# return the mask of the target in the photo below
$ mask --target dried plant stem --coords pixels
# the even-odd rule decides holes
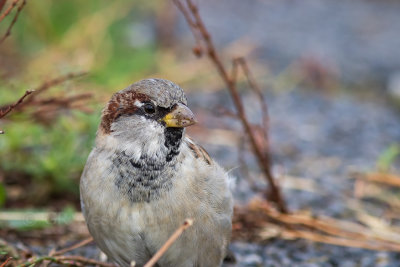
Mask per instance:
[[[65,253],[76,249],[86,245],[92,242],[93,242],[93,237],[90,237],[76,244],[66,248],[62,249],[58,251],[56,251],[50,254],[50,256],[55,256],[65,254]]]
[[[26,0],[22,0],[22,2],[18,8],[16,13],[15,14],[13,19],[8,27],[6,32],[0,40],[0,44],[3,43],[6,38],[11,35],[11,30],[14,25],[16,22],[20,13],[26,4]]]
[[[2,109],[0,109],[0,118],[3,118],[5,116],[15,108],[23,102],[23,101],[26,97],[34,92],[34,90],[27,90],[23,96],[21,97],[20,98],[16,103],[9,105],[6,107]]]
[[[273,236],[279,236],[286,239],[302,238],[312,241],[342,246],[353,247],[375,250],[400,251],[400,230],[397,226],[381,225],[375,222],[375,225],[368,227],[359,223],[353,222],[327,217],[314,217],[308,214],[294,213],[288,214],[284,214],[273,208],[264,201],[260,200],[253,200],[244,209],[237,207],[233,224],[237,226],[237,231],[244,231],[251,230],[247,233],[263,241],[263,236],[270,238],[268,230],[271,229],[272,224],[277,227]],[[264,231],[267,235],[263,235]]]
[[[5,105],[0,107],[0,118],[2,118],[12,111],[17,110],[21,111],[24,107],[28,106],[37,105],[44,105],[49,103],[55,106],[72,107],[71,104],[80,100],[89,98],[92,94],[82,94],[66,98],[52,98],[41,100],[36,100],[37,96],[53,86],[60,84],[68,80],[75,78],[80,77],[86,74],[86,72],[78,72],[76,73],[71,73],[45,82],[33,90],[28,90],[16,103],[10,104]],[[32,95],[29,98],[25,99],[28,95]],[[40,112],[45,112],[49,110],[43,110]],[[0,134],[3,134],[4,132],[0,130]],[[77,108],[82,109],[78,105]],[[83,107],[82,110],[86,110]]]
[[[46,99],[36,100],[32,101],[31,103],[36,106],[47,105],[63,106],[66,107],[70,106],[72,103],[87,99],[93,96],[92,95],[91,93],[83,93],[76,95],[72,96],[63,98],[64,97],[51,97]]]
[[[19,106],[18,108],[22,108],[20,107],[28,105],[33,102],[34,102],[35,98],[44,91],[54,86],[62,83],[68,80],[80,77],[87,74],[87,72],[78,72],[76,73],[70,73],[66,75],[47,81],[43,83],[33,90],[30,90],[26,91],[25,95],[20,98],[17,103],[13,104],[10,104],[0,107],[0,118],[4,117],[4,116],[12,110]],[[31,94],[31,93],[35,92],[35,94],[33,95],[22,104],[24,105],[20,105],[26,96]],[[87,94],[85,94],[86,98]]]
[[[0,118],[3,118],[5,116],[19,105],[21,104],[26,97],[34,92],[34,90],[27,90],[23,96],[15,103],[8,106],[2,109],[0,109]],[[0,130],[0,134],[4,134],[4,131]]]
[[[44,262],[45,261],[49,261],[55,263],[71,266],[78,266],[93,265],[103,267],[117,267],[113,264],[112,264],[95,260],[87,258],[80,256],[45,256],[41,257],[36,257],[32,258],[28,261],[19,265],[16,266],[19,267],[30,267]]]
[[[186,9],[182,3],[181,4],[180,0],[173,0],[175,4],[182,13],[184,15],[185,19],[186,20],[193,35],[195,39],[196,43],[195,49],[193,51],[197,57],[202,55],[203,46],[202,43],[202,39],[203,39],[200,32],[196,29],[197,27],[197,25],[195,21],[194,21],[189,13],[190,12],[185,12],[182,10],[186,10]]]
[[[270,167],[271,165],[268,149],[265,151],[261,149],[262,145],[257,141],[256,134],[253,128],[247,118],[241,98],[237,90],[236,79],[235,75],[230,76],[217,53],[211,37],[204,24],[199,14],[197,6],[190,0],[186,0],[186,7],[180,0],[173,0],[175,4],[183,14],[197,41],[198,42],[199,35],[209,58],[214,65],[228,89],[233,100],[239,118],[250,141],[252,149],[256,157],[260,167],[264,173],[269,185],[269,191],[266,198],[275,203],[280,211],[286,213],[288,212],[285,202],[281,194],[280,188],[278,187],[274,178]],[[244,59],[235,62],[242,62],[240,63],[234,63],[241,65],[247,77],[251,87],[256,91],[261,92],[260,90],[250,75],[246,64],[244,63]]]
[[[164,244],[144,266],[145,267],[151,267],[155,265],[156,263],[169,248],[180,236],[183,232],[193,224],[193,220],[191,219],[186,219],[182,225],[176,230]]]
[[[0,0],[0,13],[2,11],[5,4],[7,0]]]
[[[239,66],[241,67],[246,78],[249,84],[249,87],[255,92],[258,97],[261,107],[262,110],[263,126],[264,137],[267,142],[269,139],[269,134],[268,136],[269,130],[269,118],[268,109],[265,98],[260,87],[256,81],[248,65],[246,60],[242,57],[239,57],[232,60],[232,72],[231,76],[235,83],[236,83],[237,79],[237,70]]]
[[[383,173],[365,173],[367,174],[356,173],[355,176],[356,178],[364,181],[377,183],[381,184],[385,184],[389,186],[400,187],[400,176],[394,175],[395,174]]]
[[[70,80],[76,78],[81,77],[87,74],[87,72],[78,72],[74,73],[69,73],[63,76],[58,77],[51,80],[49,80],[43,83],[36,88],[35,89],[36,94],[32,96],[25,104],[27,104],[33,101],[35,97],[44,91],[54,86],[62,83],[68,80]]]
[[[0,266],[1,267],[5,267],[7,264],[12,258],[13,257],[8,257]]]
[[[70,261],[74,261],[79,262],[83,264],[90,265],[95,265],[103,267],[116,267],[116,265],[110,263],[104,262],[99,261],[87,258],[80,256],[55,256],[56,260],[60,262]]]
[[[17,4],[20,1],[18,0],[13,0],[9,7],[0,15],[0,22],[8,15]],[[5,4],[5,1],[4,2]]]
[[[335,245],[339,246],[352,247],[356,247],[366,249],[382,251],[400,251],[400,244],[396,244],[384,242],[376,242],[373,240],[363,240],[351,239],[343,238],[335,236],[331,236],[303,230],[298,230],[294,231],[290,230],[285,230],[282,234],[283,238],[291,239],[300,238],[306,239],[311,241]]]

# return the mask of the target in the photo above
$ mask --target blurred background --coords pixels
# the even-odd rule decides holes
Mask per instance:
[[[55,246],[64,246],[88,234],[79,215],[79,177],[93,144],[102,108],[113,93],[140,79],[154,77],[172,80],[187,92],[189,103],[200,123],[189,129],[189,134],[207,149],[236,179],[235,199],[237,204],[245,204],[267,186],[247,145],[243,145],[245,138],[239,123],[225,114],[227,110],[234,110],[230,97],[220,78],[206,56],[198,58],[192,53],[193,37],[183,17],[171,1],[121,0],[116,1],[74,0],[27,0],[8,38],[0,44],[0,108],[15,102],[29,89],[40,89],[35,101],[14,111],[0,121],[0,129],[6,131],[0,138],[0,236],[13,245],[22,242],[36,253],[44,253]],[[228,70],[233,57],[245,56],[256,79],[264,90],[270,117],[270,146],[274,171],[290,209],[369,224],[373,218],[392,226],[400,226],[400,191],[398,186],[370,184],[359,178],[360,173],[380,173],[397,179],[400,168],[400,34],[400,2],[388,0],[306,0],[302,1],[252,0],[197,0],[200,13]],[[400,253],[371,253],[362,249],[347,249],[298,241],[282,241],[275,235],[262,245],[245,240],[236,241],[231,245],[239,266],[293,266],[292,261],[303,266],[398,266]],[[260,122],[261,116],[258,100],[249,90],[244,77],[239,77],[239,88],[251,122]],[[6,33],[15,13],[15,9],[0,22],[0,37]],[[50,81],[79,71],[87,74],[47,86]],[[45,219],[49,212],[57,212],[56,224]],[[96,250],[93,246],[82,254],[95,257]],[[12,1],[5,1],[2,14]],[[81,222],[80,226],[69,226],[74,221]]]

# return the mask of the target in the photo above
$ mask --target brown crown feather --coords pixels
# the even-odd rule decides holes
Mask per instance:
[[[102,115],[101,121],[99,129],[105,134],[111,134],[111,125],[117,117],[118,118],[120,115],[125,114],[134,113],[138,108],[133,104],[137,100],[141,102],[149,101],[151,99],[147,95],[133,91],[127,91],[123,90],[125,91],[118,92],[113,95],[111,99],[103,110]]]

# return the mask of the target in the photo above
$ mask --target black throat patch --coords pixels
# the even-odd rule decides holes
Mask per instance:
[[[164,135],[165,133],[165,141],[164,145],[168,148],[168,152],[166,157],[166,161],[169,162],[179,154],[179,151],[182,139],[183,133],[183,128],[177,128],[167,127],[169,128],[165,128]]]

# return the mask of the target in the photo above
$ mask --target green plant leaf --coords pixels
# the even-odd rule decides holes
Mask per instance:
[[[0,206],[1,208],[4,204],[6,199],[6,191],[4,186],[0,181]]]
[[[377,164],[378,170],[387,172],[395,160],[400,154],[400,145],[398,144],[392,144],[384,151],[383,151],[379,157]]]

